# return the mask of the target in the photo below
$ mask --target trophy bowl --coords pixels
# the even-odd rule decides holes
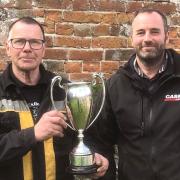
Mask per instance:
[[[51,99],[54,109],[57,109],[53,97],[53,88],[55,83],[58,82],[59,87],[63,88],[66,92],[65,105],[67,114],[71,113],[70,118],[67,116],[69,121],[67,124],[71,129],[78,132],[78,143],[69,154],[70,165],[69,170],[72,174],[78,175],[93,174],[97,172],[97,167],[94,162],[94,153],[85,143],[84,145],[83,139],[84,135],[83,134],[84,130],[88,129],[95,121],[99,115],[103,107],[105,99],[105,85],[103,75],[100,73],[94,73],[91,82],[73,82],[62,85],[61,84],[62,79],[61,76],[56,76],[52,79],[51,86]],[[101,103],[96,103],[96,99],[101,95]],[[98,104],[98,108],[97,105]]]

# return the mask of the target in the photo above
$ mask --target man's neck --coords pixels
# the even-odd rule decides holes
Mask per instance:
[[[38,82],[40,78],[40,74],[39,70],[29,71],[19,71],[18,69],[18,71],[15,69],[13,69],[13,72],[16,78],[23,83],[27,85],[36,85]]]
[[[138,66],[145,76],[147,76],[148,79],[151,79],[155,77],[156,75],[157,73],[158,75],[159,70],[161,67],[163,63],[164,57],[160,58],[162,59],[155,64],[150,66],[149,66],[141,62],[142,61],[138,59],[138,57],[136,57],[137,59],[137,62]]]

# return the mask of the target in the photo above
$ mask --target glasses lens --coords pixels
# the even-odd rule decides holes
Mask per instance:
[[[26,40],[24,39],[12,39],[11,42],[13,47],[18,49],[23,48],[26,42]]]
[[[36,39],[33,39],[29,40],[30,45],[32,49],[41,49],[43,44],[43,40]]]
[[[44,41],[39,39],[31,39],[29,40],[18,38],[14,39],[11,39],[11,41],[13,48],[20,49],[24,48],[24,45],[25,47],[27,40],[31,48],[37,50],[42,48]]]

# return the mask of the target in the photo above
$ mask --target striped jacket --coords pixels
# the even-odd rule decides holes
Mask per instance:
[[[0,180],[69,180],[73,179],[72,177],[66,170],[69,164],[68,156],[74,144],[76,135],[69,129],[66,129],[64,138],[55,137],[47,140],[43,142],[36,142],[34,134],[34,123],[32,115],[26,102],[20,92],[17,85],[13,82],[10,76],[10,71],[11,65],[9,65],[0,78]],[[51,107],[49,92],[51,79],[54,77],[54,74],[50,72],[45,70],[41,64],[40,68],[41,72],[41,76],[46,84],[46,89],[44,89],[43,99],[40,106],[39,111],[38,117],[40,118],[44,112],[48,111]],[[64,91],[61,89],[56,92],[55,96],[57,101],[62,101],[65,95]]]

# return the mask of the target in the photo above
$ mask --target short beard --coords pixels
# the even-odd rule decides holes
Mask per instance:
[[[162,61],[162,57],[164,56],[164,52],[165,48],[164,45],[160,45],[160,46],[156,48],[153,52],[142,52],[140,51],[141,47],[137,49],[136,47],[136,52],[137,56],[143,65],[144,64],[146,66],[153,66],[157,64],[161,61]]]

